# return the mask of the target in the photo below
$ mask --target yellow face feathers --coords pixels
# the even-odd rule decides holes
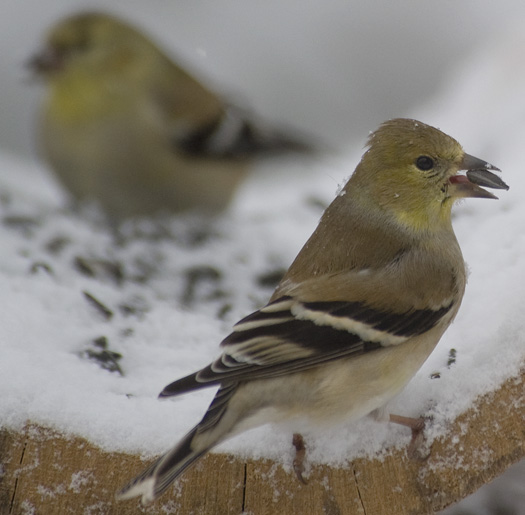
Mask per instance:
[[[84,13],[66,19],[54,26],[47,38],[45,51],[37,56],[32,63],[37,71],[51,78],[60,77],[64,70],[69,74],[77,72],[87,76],[95,72],[100,75],[121,73],[131,66],[151,67],[150,60],[156,61],[161,55],[157,48],[147,39],[131,27],[110,16],[96,13]]]
[[[88,116],[92,113],[97,116],[109,109],[120,109],[123,105],[130,109],[156,103],[164,104],[160,115],[167,118],[186,116],[199,121],[215,116],[221,111],[220,100],[169,57],[147,37],[130,25],[106,14],[87,12],[68,17],[52,27],[47,37],[44,49],[32,59],[30,64],[36,73],[45,79],[50,88],[51,108],[58,112],[64,111],[72,116]]]
[[[444,224],[450,224],[450,215],[453,201],[464,196],[494,198],[494,196],[468,180],[466,176],[456,175],[461,170],[470,170],[474,169],[481,174],[495,168],[485,162],[466,154],[456,140],[437,129],[412,119],[393,119],[382,124],[375,132],[371,133],[367,143],[368,148],[347,186],[346,192],[354,192],[357,201],[373,204],[394,214],[398,222],[412,229],[421,230],[437,229]]]

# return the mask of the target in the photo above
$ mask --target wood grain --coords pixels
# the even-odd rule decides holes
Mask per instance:
[[[408,461],[404,451],[394,451],[382,460],[357,459],[346,468],[331,468],[325,465],[311,466],[308,485],[303,485],[296,479],[295,474],[268,460],[244,460],[221,454],[209,454],[156,502],[142,508],[137,500],[118,502],[114,500],[114,492],[148,464],[136,456],[102,451],[82,438],[66,436],[51,430],[33,425],[18,433],[6,430],[0,431],[0,515],[16,515],[79,514],[93,515],[170,514],[222,515],[247,513],[257,515],[308,514],[347,515],[418,514],[433,513],[463,498],[494,478],[525,455],[525,401],[522,376],[508,381],[495,392],[480,398],[475,406],[456,420],[446,435],[433,443],[431,455],[425,462]]]

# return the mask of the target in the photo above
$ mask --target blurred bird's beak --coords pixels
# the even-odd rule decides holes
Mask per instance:
[[[28,61],[27,66],[38,75],[43,75],[57,71],[61,69],[64,61],[62,53],[55,48],[51,47],[47,47],[42,51],[35,55]]]
[[[497,199],[497,197],[479,186],[482,186],[497,189],[503,189],[508,190],[509,186],[502,181],[499,176],[489,170],[497,171],[501,171],[497,168],[489,163],[465,153],[459,167],[459,170],[465,170],[467,175],[455,175],[449,178],[449,195],[455,197],[468,197]]]

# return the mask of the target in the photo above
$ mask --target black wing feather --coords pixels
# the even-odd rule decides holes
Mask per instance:
[[[295,300],[290,297],[282,297],[243,319],[236,325],[237,329],[224,339],[221,345],[224,349],[222,356],[196,373],[171,383],[163,391],[160,396],[170,396],[207,386],[233,384],[249,379],[274,377],[310,368],[342,357],[374,351],[383,346],[377,341],[368,341],[350,330],[334,327],[328,323],[317,322],[304,317],[298,318],[292,313],[291,303]],[[343,321],[347,319],[363,323],[371,329],[386,332],[397,337],[408,338],[422,334],[434,327],[450,310],[453,303],[436,310],[429,309],[415,310],[403,313],[387,313],[358,302],[331,301],[298,303],[301,307],[311,312],[330,315]],[[305,355],[296,359],[274,360],[268,359],[281,345],[292,344],[305,351]],[[239,345],[243,346],[242,351],[234,352]],[[261,345],[266,339],[268,346]],[[280,303],[284,307],[277,310]]]

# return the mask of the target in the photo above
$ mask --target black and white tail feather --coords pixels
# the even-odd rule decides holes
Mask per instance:
[[[117,497],[125,499],[141,495],[143,504],[154,500],[176,479],[210,449],[236,433],[236,428],[249,415],[237,413],[233,416],[225,417],[232,399],[242,384],[255,379],[268,379],[308,369],[343,357],[371,352],[384,347],[402,344],[413,336],[421,335],[449,316],[454,303],[451,301],[436,309],[413,310],[405,313],[386,313],[358,302],[331,301],[327,302],[302,302],[290,296],[283,296],[243,319],[234,326],[234,330],[221,344],[224,350],[221,356],[210,365],[165,387],[158,397],[167,397],[219,384],[219,389],[202,420],[177,445],[121,490]]]
[[[132,481],[117,494],[117,498],[124,500],[138,496],[142,496],[142,501],[144,504],[160,496],[169,486],[172,482],[199,458],[206,453],[207,449],[197,452],[192,451],[191,446],[191,442],[197,431],[197,427],[195,427],[181,440],[177,446],[162,456]]]

